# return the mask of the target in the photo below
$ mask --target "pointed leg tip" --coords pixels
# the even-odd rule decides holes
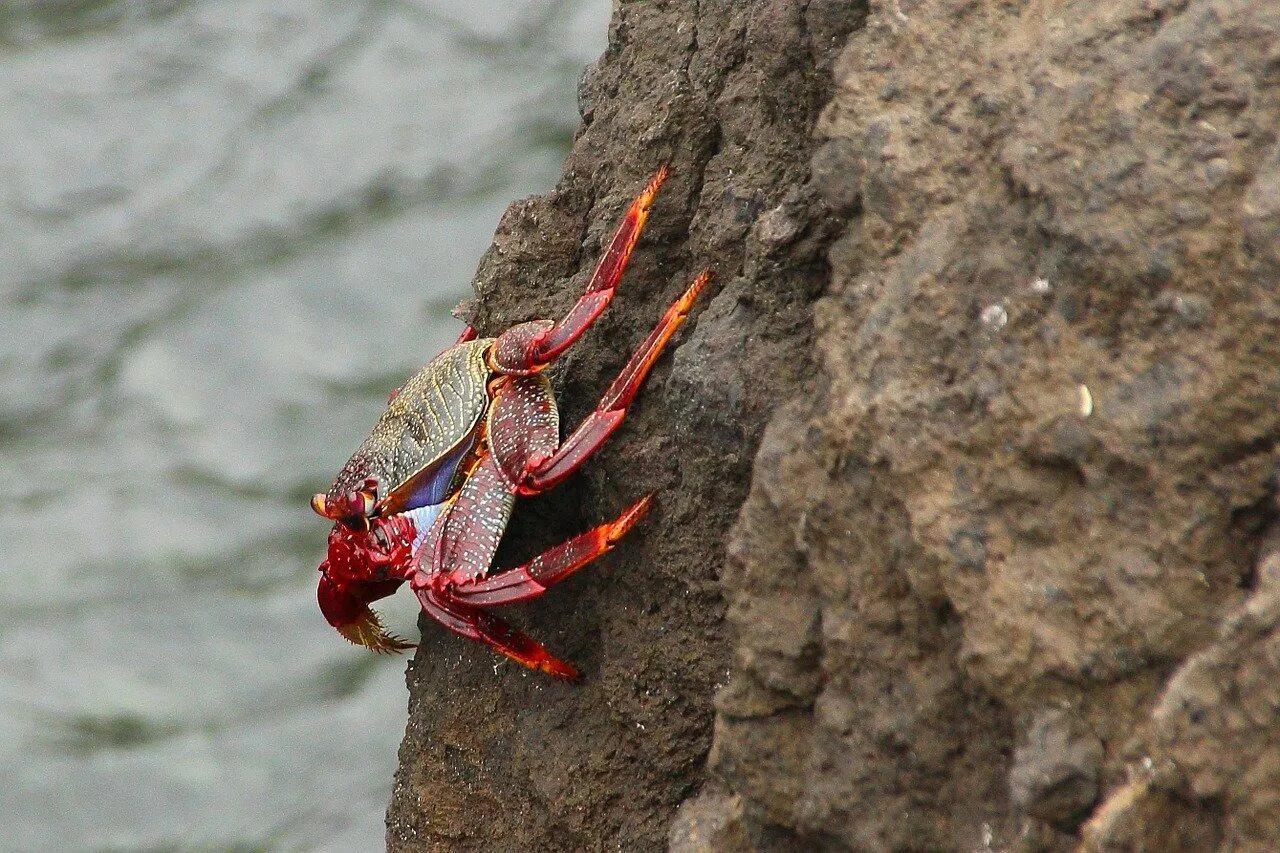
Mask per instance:
[[[626,509],[616,520],[608,525],[607,541],[611,545],[619,540],[637,523],[648,513],[652,506],[656,493],[646,495]]]
[[[699,274],[690,285],[686,294],[686,298],[690,303],[695,299],[712,279],[714,275],[714,271],[709,268],[699,273]]]
[[[651,205],[658,192],[671,173],[671,167],[667,164],[662,164],[648,180],[637,201],[640,206],[646,209]]]
[[[630,507],[624,513],[623,517],[633,524],[649,512],[656,498],[657,492],[650,492],[638,500]]]
[[[575,667],[563,661],[551,657],[549,660],[540,662],[538,669],[547,674],[566,681],[578,681],[582,679],[582,673]]]
[[[582,677],[581,672],[571,664],[558,658],[538,642],[526,636],[513,631],[512,636],[520,641],[514,644],[506,643],[491,646],[504,655],[525,667],[567,681],[576,681]]]
[[[713,271],[705,268],[691,283],[671,307],[667,316],[664,321],[672,323],[676,328],[680,325],[691,310],[694,303],[713,277]]]

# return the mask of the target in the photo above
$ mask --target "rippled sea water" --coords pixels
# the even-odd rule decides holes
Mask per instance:
[[[177,849],[378,849],[405,713],[404,664],[349,647],[325,624],[314,604],[315,571],[328,529],[307,508],[377,417],[389,390],[457,335],[448,311],[461,297],[507,201],[551,187],[576,124],[575,80],[604,47],[609,0],[11,0],[0,7],[0,477],[5,486],[0,524],[0,848],[16,850]],[[387,609],[399,634],[415,637],[413,603],[403,596]]]

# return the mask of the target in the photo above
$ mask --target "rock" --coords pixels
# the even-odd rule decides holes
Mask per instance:
[[[810,700],[780,682],[748,625],[733,634],[739,651],[719,714],[711,765],[751,818],[838,849],[1070,848],[1087,839],[1160,850],[1187,838],[1210,845],[1256,845],[1273,829],[1269,693],[1219,678],[1194,694],[1201,712],[1169,716],[1168,675],[1212,646],[1255,584],[1270,584],[1275,560],[1258,561],[1277,472],[1280,429],[1280,293],[1274,286],[1269,188],[1274,145],[1251,135],[1280,121],[1269,92],[1280,10],[1243,1],[1071,8],[1059,3],[1045,17],[960,1],[914,4],[901,21],[890,3],[852,36],[837,67],[837,93],[821,117],[814,175],[831,175],[841,160],[862,162],[860,208],[837,186],[828,207],[846,212],[848,230],[831,254],[831,287],[817,309],[818,396],[797,395],[766,433],[725,575],[733,612],[765,612],[779,597],[806,596],[822,618],[815,645],[792,664],[821,674]],[[1177,718],[1210,726],[1203,736],[1162,747]],[[1233,650],[1240,677],[1267,667],[1270,653],[1250,644],[1262,661]],[[1241,700],[1259,721],[1238,736]],[[1131,810],[1112,799],[1133,795]]]
[[[1163,291],[1154,301],[1154,307],[1158,310],[1166,312],[1174,321],[1192,328],[1200,327],[1208,320],[1211,309],[1209,303],[1204,297],[1194,294],[1186,294],[1174,291]]]
[[[1089,812],[1099,797],[1099,771],[1105,755],[1101,741],[1064,710],[1050,710],[1038,714],[1031,723],[1026,742],[1018,747],[1010,774],[1012,805],[1021,812],[1044,820],[1063,830],[1072,831]]]
[[[1280,270],[1280,146],[1277,146],[1247,189],[1242,206],[1245,234],[1249,249],[1272,270]]]
[[[671,825],[667,848],[670,853],[725,853],[732,851],[749,851],[755,849],[742,826],[743,810],[741,800],[722,791],[704,791],[696,798],[688,800],[682,805]]]
[[[514,214],[480,268],[476,317],[483,330],[564,310],[628,193],[659,158],[677,167],[617,304],[567,360],[560,384],[567,422],[579,418],[679,283],[710,262],[722,281],[667,367],[661,363],[626,427],[572,486],[526,511],[513,526],[513,553],[587,526],[640,490],[662,489],[662,510],[602,564],[521,618],[591,673],[576,689],[493,667],[487,652],[427,641],[410,672],[411,706],[389,846],[736,849],[1267,849],[1280,834],[1275,497],[1280,465],[1280,310],[1275,76],[1280,7],[1251,0],[1126,0],[1105,4],[877,3],[866,13],[836,1],[738,3],[619,4],[609,52],[584,85],[592,110],[556,194],[536,204],[540,230]]]
[[[861,196],[862,162],[857,149],[849,139],[837,138],[826,141],[815,152],[811,166],[811,178],[819,193],[835,213],[848,215],[856,209]]]
[[[713,700],[730,658],[720,580],[729,528],[748,488],[751,461],[770,412],[812,374],[810,303],[825,284],[824,255],[839,226],[808,179],[817,110],[831,95],[830,65],[857,19],[833,1],[736,3],[681,0],[668,4],[616,5],[608,50],[579,85],[584,124],[553,194],[512,204],[479,268],[469,320],[485,335],[532,317],[560,317],[576,299],[620,214],[648,174],[665,161],[673,167],[612,307],[560,362],[554,378],[565,425],[584,417],[662,312],[699,270],[711,266],[718,276],[640,393],[623,427],[580,474],[546,497],[520,504],[496,562],[506,566],[602,521],[648,490],[659,493],[657,508],[614,552],[531,607],[510,608],[510,617],[588,673],[582,684],[565,685],[502,663],[483,647],[471,647],[424,625],[424,644],[409,668],[409,719],[388,820],[388,849],[656,849],[666,842],[682,799],[703,786],[713,730]],[[814,674],[792,658],[791,641],[755,651],[772,684],[811,694]],[[779,630],[791,624],[785,607],[769,617]],[[818,624],[812,610],[798,609],[803,624]],[[689,828],[706,822],[684,812]]]

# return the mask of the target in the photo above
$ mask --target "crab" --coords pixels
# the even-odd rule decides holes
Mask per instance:
[[[525,666],[568,680],[580,673],[536,641],[492,614],[487,608],[535,598],[613,547],[649,510],[654,495],[641,497],[613,520],[567,540],[518,567],[496,572],[490,566],[517,497],[532,496],[562,483],[617,429],[659,354],[686,318],[711,274],[704,270],[669,308],[580,426],[561,442],[556,401],[544,371],[582,335],[609,305],[669,169],[659,168],[631,204],[600,259],[580,299],[560,321],[536,320],[515,325],[494,338],[480,338],[472,327],[396,391],[372,431],[342,469],[329,491],[312,498],[313,510],[334,522],[320,571],[318,602],[325,619],[347,640],[377,652],[398,652],[414,646],[389,633],[370,605],[408,583],[425,613],[450,631],[483,644]]]

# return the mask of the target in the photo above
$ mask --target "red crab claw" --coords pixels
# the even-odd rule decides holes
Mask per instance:
[[[400,586],[400,580],[358,584],[342,584],[331,580],[327,573],[327,561],[319,566],[322,573],[317,592],[318,603],[326,620],[348,641],[379,653],[394,653],[414,648],[415,644],[407,642],[387,631],[378,615],[367,606],[373,601],[390,595]]]
[[[409,560],[412,540],[412,524],[401,519],[389,520],[378,519],[377,529],[358,530],[341,523],[335,524],[329,536],[327,557],[319,566],[321,577],[317,593],[320,608],[326,619],[349,641],[380,653],[400,651],[413,646],[386,631],[379,618],[369,607],[370,603],[393,594],[404,579],[398,568]]]

